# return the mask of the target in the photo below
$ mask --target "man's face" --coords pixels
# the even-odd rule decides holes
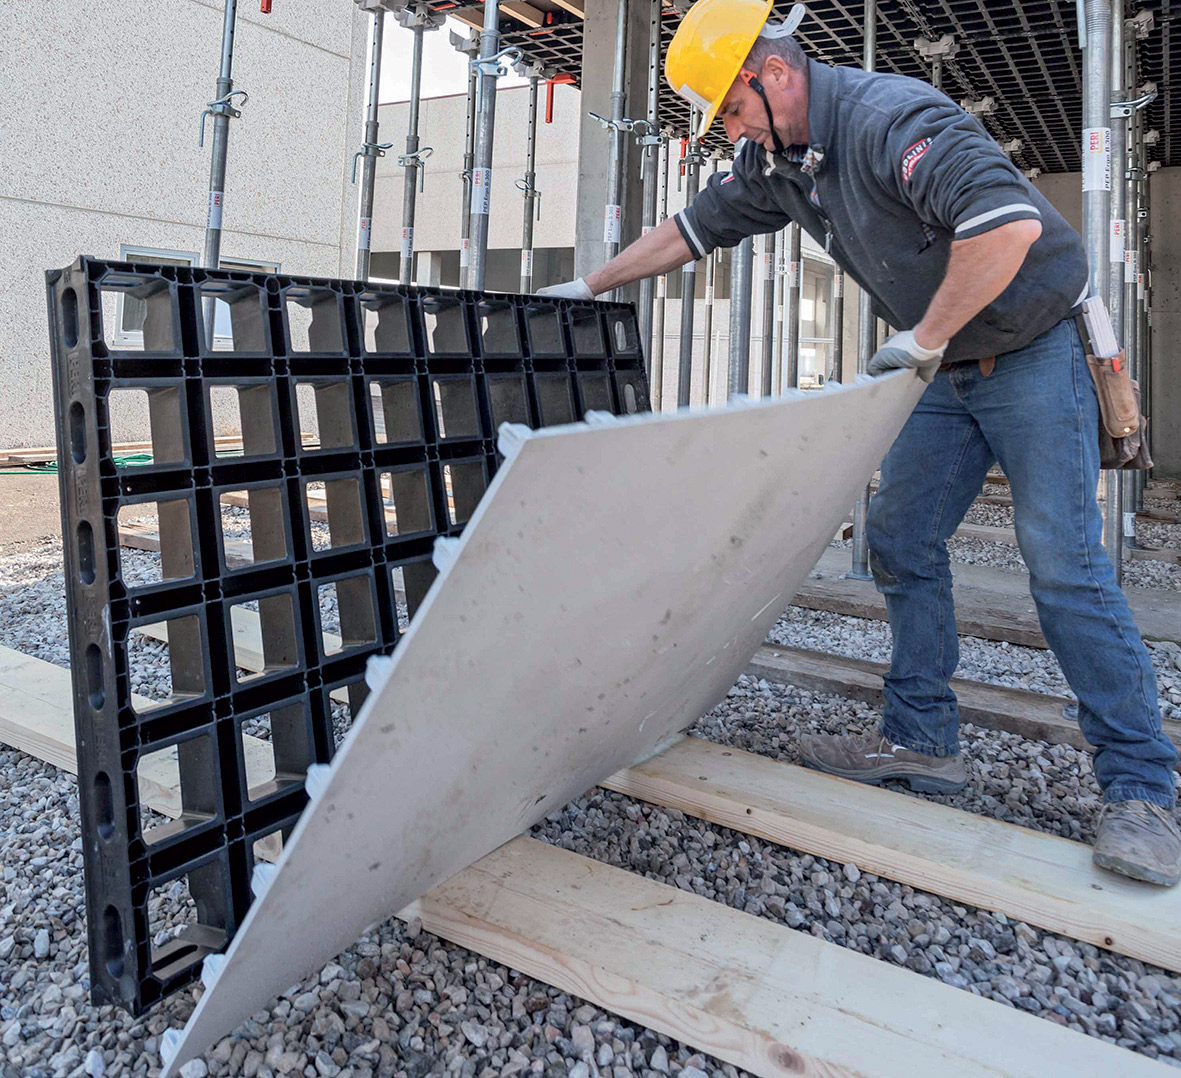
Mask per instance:
[[[779,57],[771,56],[764,64],[762,70],[756,73],[765,90],[775,124],[784,145],[807,143],[807,106],[806,79]],[[775,145],[763,100],[746,82],[740,73],[729,90],[717,114],[717,119],[723,123],[728,140],[734,144],[744,137],[774,153]]]

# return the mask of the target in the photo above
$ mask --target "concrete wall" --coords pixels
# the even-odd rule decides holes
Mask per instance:
[[[212,94],[219,64],[223,5],[222,0],[127,0],[106,4],[0,0],[6,60],[0,107],[5,115],[4,166],[0,173],[0,281],[0,445],[52,444],[54,433],[43,271],[69,264],[81,253],[117,259],[122,244],[195,252],[203,250],[211,138],[198,148],[198,116]],[[254,4],[239,5],[234,84],[251,94],[240,120],[231,121],[222,256],[277,262],[285,272],[352,277],[357,207],[355,190],[347,186],[346,166],[362,138],[367,51],[367,18],[346,1],[283,0],[268,17]]]

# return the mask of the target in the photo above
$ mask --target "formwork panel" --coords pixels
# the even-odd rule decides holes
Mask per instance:
[[[609,346],[613,334],[636,337],[634,310],[613,305],[274,275],[82,260],[47,274],[93,998],[138,1012],[194,980],[204,959],[231,940],[251,902],[250,873],[260,856],[273,860],[306,804],[304,780],[310,765],[328,762],[367,692],[363,677],[368,657],[393,652],[436,576],[430,553],[436,537],[460,535],[502,462],[495,443],[502,422],[536,426],[581,418],[586,409],[645,411],[647,391],[611,395],[620,378],[642,381],[642,362]],[[140,801],[138,773],[163,755],[178,760],[182,813],[174,822],[154,817]],[[119,526],[133,522],[159,531],[161,558],[154,572],[132,571],[119,546]],[[206,312],[216,304],[228,307],[231,337],[206,341]],[[246,736],[265,742],[269,765],[247,782]],[[114,448],[148,427],[151,451],[120,456]],[[151,661],[153,691],[131,693],[142,664]],[[599,348],[583,356],[574,328]]]

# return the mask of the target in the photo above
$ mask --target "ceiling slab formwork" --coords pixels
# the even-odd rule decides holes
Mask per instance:
[[[878,71],[930,79],[930,66],[916,51],[915,40],[953,35],[959,50],[943,64],[943,90],[957,102],[992,100],[991,111],[981,114],[981,120],[1001,145],[1014,145],[1013,160],[1020,167],[1049,173],[1079,171],[1082,118],[1082,64],[1074,0],[887,0],[878,4]],[[1160,131],[1159,141],[1148,147],[1149,159],[1165,165],[1181,164],[1181,125],[1171,123],[1180,91],[1172,77],[1172,66],[1181,59],[1181,6],[1165,0],[1127,6],[1129,17],[1142,12],[1147,31],[1138,43],[1137,87],[1151,81],[1160,94],[1146,112],[1146,129]],[[512,16],[511,5],[503,5],[502,44],[515,46],[551,71],[580,75],[583,43],[583,20],[568,6],[542,2],[553,9],[536,27]],[[856,66],[862,65],[864,3],[838,0],[809,0],[808,13],[796,34],[810,56],[827,63]],[[661,79],[660,122],[672,135],[687,134],[690,107]],[[661,56],[679,25],[681,10],[665,0]],[[728,155],[730,149],[719,126],[706,139],[705,149]],[[632,87],[630,114],[642,115],[643,87]],[[483,7],[476,0],[463,0],[455,10],[469,18]],[[792,0],[777,0],[772,19],[785,19]]]
[[[666,737],[687,727],[724,697],[813,565],[925,388],[913,371],[878,379],[715,410],[580,425],[529,434],[524,428],[501,428],[506,460],[461,538],[435,548],[441,571],[397,651],[370,669],[371,694],[335,759],[313,784],[311,801],[225,956],[207,960],[207,990],[168,1058],[166,1078],[278,994],[349,946],[364,932],[620,768],[648,755]]]

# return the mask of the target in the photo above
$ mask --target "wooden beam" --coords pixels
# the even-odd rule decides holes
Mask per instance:
[[[1029,575],[982,566],[956,563],[953,567],[957,628],[960,634],[1042,648],[1046,647],[1029,590]],[[794,605],[876,620],[887,620],[885,602],[871,581],[845,580],[849,551],[832,547],[823,552],[812,575],[804,583],[792,600]],[[1181,642],[1181,593],[1129,587],[1126,594],[1136,623],[1145,639]]]
[[[960,902],[1004,913],[1008,917],[1174,970],[1181,970],[1181,890],[1150,887],[1093,867],[1088,846],[928,801],[841,779],[693,738],[686,738],[650,760],[617,773],[602,784],[612,790],[684,812],[795,849],[869,871]]]
[[[962,523],[957,529],[955,536],[959,538],[970,538],[1009,545],[1018,545],[1014,529],[999,527]],[[1176,564],[1181,564],[1181,549],[1150,547],[1130,547],[1124,546],[1123,551],[1125,559],[1140,561],[1158,561]]]
[[[1169,1073],[1161,1063],[928,978],[698,896],[521,836],[445,882],[403,911],[404,918],[418,916],[429,931],[765,1078],[809,1075],[839,1078],[873,1075],[882,1078],[1013,1078],[1115,1074],[1128,1078]]]
[[[66,669],[0,646],[0,741],[71,774],[77,774],[76,740],[72,703],[73,696],[70,672]],[[168,756],[155,755],[141,764],[137,775],[141,800],[148,808],[174,819],[181,815],[178,763],[175,750]],[[248,780],[252,787],[274,779],[273,755],[269,743],[245,734],[243,738]],[[151,701],[139,696],[133,698],[137,707],[150,706]]]
[[[545,13],[533,5],[521,0],[504,0],[498,4],[500,11],[512,17],[532,29],[537,29],[545,25]]]
[[[585,19],[585,0],[554,0],[556,5],[579,18]]]
[[[1062,711],[1067,702],[1066,698],[991,685],[954,677],[951,686],[957,697],[962,720],[987,728],[1006,731],[1056,744],[1067,744],[1079,749],[1089,747],[1076,723],[1065,718]],[[879,706],[883,703],[883,675],[889,667],[885,664],[769,644],[760,647],[747,670],[751,676],[791,684],[814,691],[834,693]],[[1181,741],[1181,728],[1173,733]]]

